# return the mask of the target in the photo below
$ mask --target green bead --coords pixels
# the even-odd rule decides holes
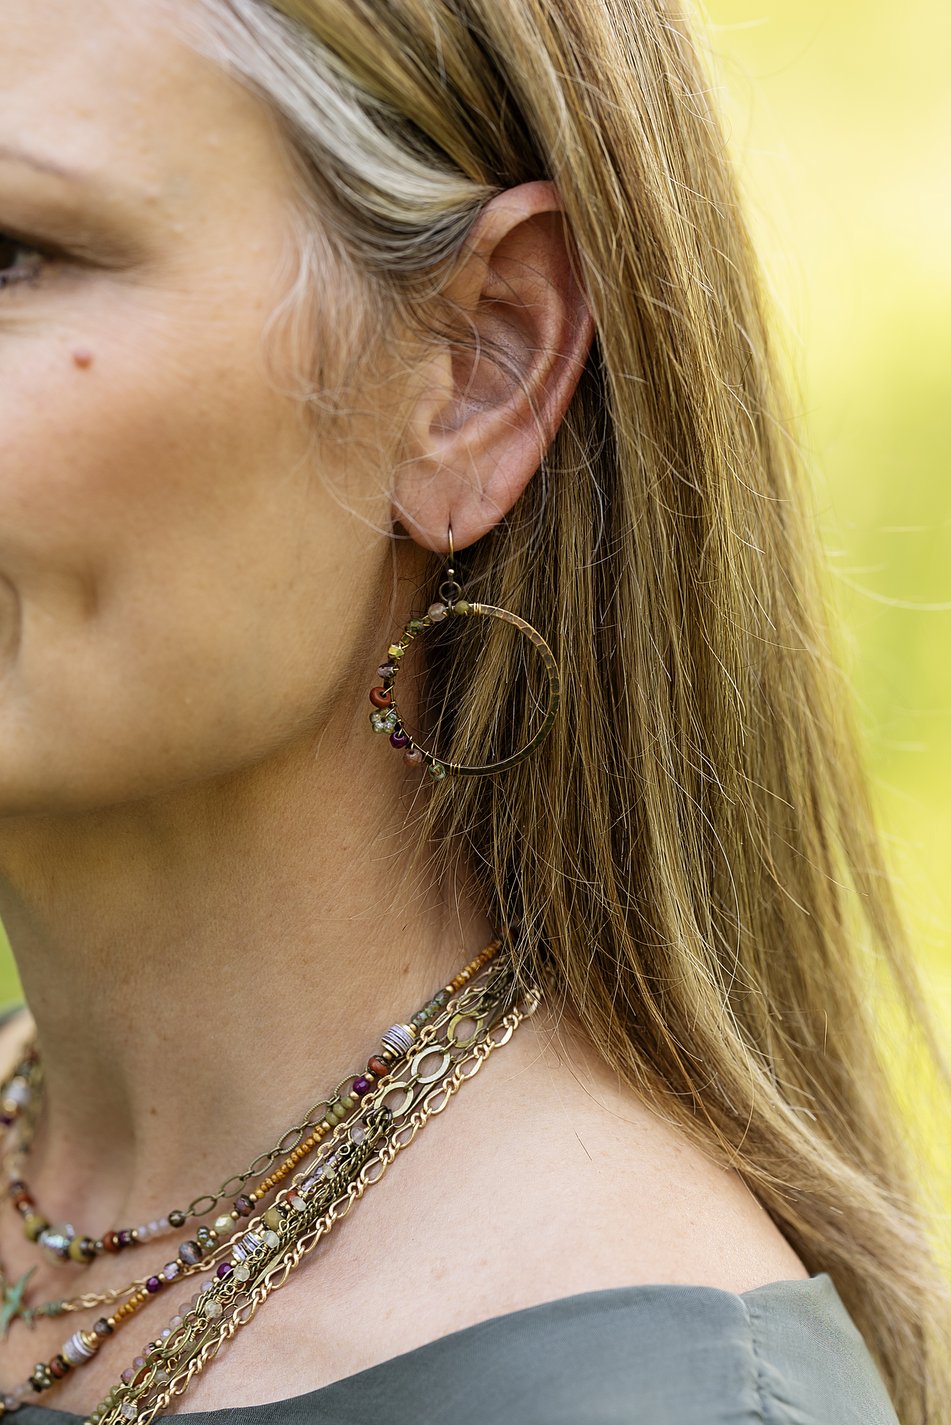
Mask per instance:
[[[388,709],[374,709],[369,715],[369,720],[374,731],[382,733],[391,733],[396,729],[398,721],[398,714],[394,708]]]
[[[446,777],[446,769],[441,763],[435,762],[429,764],[428,768],[431,778],[436,781],[440,781]]]
[[[421,632],[426,626],[420,618],[412,618],[407,625],[407,632],[414,634]]]
[[[452,607],[452,611],[454,614],[465,615],[470,613],[471,609],[471,605],[466,600],[458,600]]]
[[[264,1221],[268,1227],[274,1230],[278,1229],[282,1224],[283,1220],[281,1213],[276,1207],[270,1207],[264,1214]]]

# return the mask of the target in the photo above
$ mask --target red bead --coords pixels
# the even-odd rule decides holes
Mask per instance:
[[[114,1231],[110,1230],[105,1233],[102,1238],[104,1250],[111,1253],[117,1253],[120,1249],[120,1244],[118,1236]]]
[[[390,1069],[388,1065],[378,1057],[374,1056],[369,1059],[367,1066],[371,1073],[378,1077],[382,1077],[389,1073]]]
[[[388,708],[391,704],[391,691],[382,687],[378,687],[371,690],[369,696],[371,703],[378,708]]]
[[[50,1374],[56,1379],[61,1379],[66,1376],[69,1371],[70,1367],[69,1363],[63,1356],[58,1354],[52,1358],[49,1364]]]

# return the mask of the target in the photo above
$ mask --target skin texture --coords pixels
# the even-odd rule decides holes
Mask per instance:
[[[451,888],[408,883],[400,876],[419,778],[369,732],[367,693],[386,646],[411,611],[424,549],[466,548],[516,502],[569,400],[591,339],[590,317],[568,271],[554,188],[535,182],[501,195],[485,209],[452,293],[484,335],[504,340],[543,416],[539,432],[524,394],[486,366],[463,370],[443,351],[358,395],[359,415],[315,446],[295,404],[269,382],[260,333],[286,275],[288,177],[272,123],[251,99],[167,35],[151,0],[37,0],[1,6],[0,147],[18,145],[91,175],[85,186],[0,156],[0,231],[83,254],[45,264],[0,246],[0,906],[45,1055],[49,1101],[28,1174],[45,1215],[95,1233],[159,1216],[241,1167],[347,1070],[357,1070],[384,1026],[409,1014],[490,939],[491,928],[461,874]],[[483,1317],[575,1291],[645,1280],[703,1281],[739,1290],[805,1271],[743,1187],[622,1092],[580,1045],[565,1046],[541,1014],[492,1060],[358,1211],[362,1226],[334,1232],[317,1273],[302,1271],[242,1339],[184,1398],[189,1411],[295,1395]],[[60,1408],[86,1411],[179,1303],[167,1296],[109,1352],[49,1396]],[[0,1384],[9,1385],[60,1346],[65,1331],[54,1323],[0,1345]],[[493,1194],[498,1218],[491,1237],[418,1248]],[[419,1284],[419,1311],[380,1310],[373,1334],[357,1329],[368,1297],[392,1301],[409,1273]],[[9,1211],[0,1215],[0,1253],[13,1274],[37,1261]],[[98,1260],[82,1277],[86,1291],[128,1281],[130,1258]],[[34,1279],[39,1295],[79,1289],[79,1274],[44,1263]],[[5,1068],[31,1023],[25,1018],[0,1037]],[[463,1182],[453,1164],[472,1141],[484,1144]],[[414,535],[392,541],[396,510]]]

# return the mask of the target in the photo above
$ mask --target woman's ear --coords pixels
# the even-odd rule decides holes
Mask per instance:
[[[536,470],[563,417],[587,358],[595,327],[584,294],[572,271],[560,197],[554,184],[538,180],[504,191],[487,204],[474,224],[464,254],[444,292],[457,314],[457,331],[466,344],[459,350],[442,341],[424,361],[405,430],[404,456],[394,477],[393,514],[421,546],[446,553],[450,518],[455,549],[466,548],[489,530],[511,509]]]

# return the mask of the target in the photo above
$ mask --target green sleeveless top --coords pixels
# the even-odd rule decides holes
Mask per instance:
[[[811,1277],[770,1283],[740,1294],[700,1285],[646,1284],[585,1292],[489,1318],[304,1394],[273,1403],[188,1413],[186,1392],[173,1416],[197,1425],[471,1425],[497,1421],[501,1425],[899,1425],[877,1367],[827,1273]],[[81,1416],[44,1406],[23,1405],[14,1415],[19,1425],[79,1425]]]
[[[900,1425],[880,1373],[830,1276],[824,1272],[808,1278],[773,1282],[739,1294],[706,1285],[642,1284],[584,1292],[491,1317],[306,1393],[277,1402],[189,1413],[186,1392],[173,1414],[195,1425],[480,1425],[485,1421],[507,1425]],[[49,1406],[25,1404],[14,1414],[18,1425],[80,1425],[82,1416]]]

